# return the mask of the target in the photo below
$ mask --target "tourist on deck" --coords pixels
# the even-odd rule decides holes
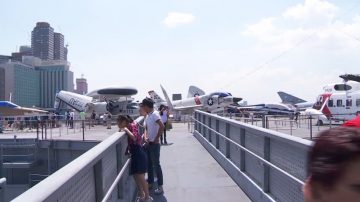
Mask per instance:
[[[145,121],[147,114],[141,102],[139,105],[139,115],[144,117],[144,121],[143,124],[138,123],[138,127],[139,126],[144,129],[145,127]],[[144,136],[143,134],[143,139],[145,139]]]
[[[75,114],[73,110],[69,113],[70,119],[70,129],[73,129],[74,128],[74,124]]]
[[[65,112],[66,126],[69,127],[70,125],[70,112],[68,110]]]
[[[334,202],[342,201],[351,202],[359,201],[360,197],[360,130],[357,125],[352,123],[353,124],[346,124],[342,127],[331,129],[321,132],[316,140],[314,145],[311,149],[308,160],[308,170],[309,176],[304,187],[304,197],[306,202],[315,202],[319,201]]]
[[[142,142],[142,138],[138,131],[138,127],[136,122],[132,120],[132,117],[119,115],[117,121],[118,127],[120,128],[120,132],[123,131],[128,135],[128,145],[126,153],[131,155],[130,173],[134,178],[137,185],[139,194],[138,201],[153,201],[149,194],[148,184],[145,179],[145,174],[147,171],[147,165],[148,161],[147,156],[142,146],[141,147]]]
[[[164,126],[161,120],[159,113],[154,108],[154,102],[149,98],[147,98],[142,101],[142,105],[144,110],[147,114],[145,121],[145,133],[144,135],[146,143],[146,149],[148,157],[148,182],[150,187],[152,187],[154,180],[154,168],[156,173],[157,177],[158,188],[154,191],[156,195],[157,194],[163,194],[163,175],[160,163],[160,137],[164,130]]]
[[[160,138],[161,144],[167,144],[166,133],[166,126],[169,116],[169,112],[166,106],[162,105],[161,104],[159,110],[160,112],[161,120],[165,127],[164,128],[164,132],[162,133]]]
[[[90,119],[91,123],[91,127],[94,127],[96,119],[96,115],[95,110],[93,110],[91,116],[91,121]]]
[[[82,128],[85,128],[86,114],[84,111],[81,111],[79,115],[80,115],[80,117]]]
[[[111,129],[112,121],[112,116],[110,112],[107,112],[105,116],[106,119],[107,129]]]

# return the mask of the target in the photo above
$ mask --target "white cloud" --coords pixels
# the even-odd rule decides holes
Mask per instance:
[[[184,24],[188,24],[192,23],[195,19],[195,16],[190,13],[172,12],[171,11],[163,21],[163,23],[166,27],[170,28],[174,28],[180,25]]]
[[[337,15],[339,9],[336,5],[324,0],[305,0],[305,2],[289,8],[284,11],[281,15],[265,18],[254,24],[250,25],[243,31],[243,35],[257,39],[261,46],[278,50],[285,50],[296,46],[300,43],[307,48],[311,48],[313,50],[326,50],[347,51],[354,48],[359,49],[360,40],[354,36],[360,36],[360,16],[354,16],[350,22],[346,22],[339,19]]]
[[[328,21],[329,23],[333,20],[336,15],[338,11],[338,8],[333,4],[324,0],[305,0],[304,4],[299,4],[293,7],[288,8],[283,14],[283,17],[298,20],[300,20],[304,22],[309,22],[320,21],[324,22]]]

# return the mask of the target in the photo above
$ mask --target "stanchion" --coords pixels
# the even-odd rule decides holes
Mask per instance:
[[[37,123],[36,126],[37,135],[37,139],[39,139],[39,122],[35,122]]]
[[[312,141],[313,137],[313,132],[312,128],[313,130],[312,125],[312,117],[310,114],[310,118],[309,116],[310,120],[309,119],[310,124],[310,138]]]
[[[83,119],[82,122],[82,129],[83,137],[83,141],[85,141],[85,123]]]

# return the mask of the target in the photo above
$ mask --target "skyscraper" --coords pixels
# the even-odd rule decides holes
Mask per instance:
[[[64,39],[64,35],[63,35],[60,33],[54,33],[54,60],[65,60],[65,54]]]
[[[66,61],[43,61],[41,65],[34,68],[40,72],[40,107],[47,108],[51,108],[54,106],[55,98],[56,93],[63,90],[74,92],[73,74],[70,70],[70,64]]]
[[[23,55],[24,56],[32,56],[33,52],[32,54],[32,48],[30,46],[22,45],[24,46],[20,46],[19,52],[13,52],[11,56],[11,59],[14,63],[15,61],[22,62]]]
[[[88,92],[88,86],[87,81],[82,75],[82,78],[77,78],[76,81],[76,93],[81,94],[87,94]]]
[[[45,22],[38,22],[32,32],[31,45],[32,50],[34,56],[42,59],[43,60],[53,60],[54,58],[54,30],[50,25],[49,23]]]

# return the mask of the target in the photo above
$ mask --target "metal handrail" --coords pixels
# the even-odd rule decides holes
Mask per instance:
[[[108,201],[110,197],[112,192],[114,191],[115,187],[116,187],[123,176],[130,163],[130,161],[132,160],[128,159],[117,176],[115,180],[107,192],[105,196],[102,200],[102,202],[104,202]]]
[[[236,142],[220,133],[206,125],[199,121],[194,118],[193,118],[195,122],[196,122],[210,130],[216,134],[227,140],[232,143],[239,148],[244,151],[250,154],[264,163],[269,166],[275,169],[293,180],[302,185],[306,184],[303,181],[292,175],[268,161],[264,159],[258,155],[253,152],[242,146]]]

